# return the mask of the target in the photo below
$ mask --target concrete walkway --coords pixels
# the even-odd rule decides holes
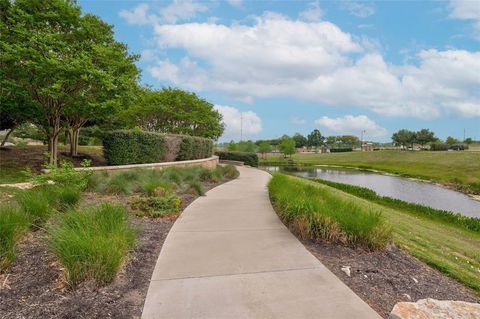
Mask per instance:
[[[268,173],[252,168],[239,167],[240,175],[238,179],[222,185],[209,191],[206,197],[199,198],[187,208],[173,226],[164,244],[153,273],[144,308],[142,318],[318,318],[346,319],[381,318],[374,311],[308,252],[281,222],[271,207],[266,186],[270,177]]]

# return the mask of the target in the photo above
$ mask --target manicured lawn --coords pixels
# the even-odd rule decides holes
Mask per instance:
[[[466,230],[444,222],[423,216],[419,216],[396,209],[389,208],[346,193],[334,188],[312,181],[295,177],[289,177],[295,181],[303,181],[303,183],[325,189],[330,193],[349,202],[353,202],[356,207],[360,207],[366,211],[380,211],[385,219],[392,227],[394,244],[428,264],[438,269],[480,293],[480,233]],[[320,197],[319,200],[327,200]]]
[[[480,194],[480,152],[470,151],[454,152],[405,151],[387,150],[382,151],[366,152],[331,153],[323,154],[307,154],[299,153],[292,156],[294,162],[312,165],[334,165],[379,170],[391,173],[436,181],[444,184],[453,186],[464,191]],[[282,156],[271,156],[265,161],[261,163],[265,164],[284,161]]]

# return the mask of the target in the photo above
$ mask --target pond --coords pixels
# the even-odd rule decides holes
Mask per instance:
[[[270,172],[287,172],[300,177],[309,178],[317,178],[364,187],[375,191],[378,195],[399,199],[407,202],[419,204],[442,210],[452,211],[467,216],[480,218],[480,201],[475,200],[465,194],[455,191],[430,183],[418,181],[403,177],[387,175],[350,169],[343,169],[319,167],[304,167],[300,168],[296,167],[280,166],[264,166],[262,168]]]

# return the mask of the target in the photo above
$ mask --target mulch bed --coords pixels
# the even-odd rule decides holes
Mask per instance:
[[[43,166],[47,159],[43,154],[48,151],[46,146],[38,145],[22,148],[16,148],[6,147],[0,149],[0,156],[2,164],[7,164],[11,163],[21,167],[29,167],[34,172],[40,172],[44,168]],[[59,161],[63,160],[67,160],[73,163],[75,167],[79,167],[82,160],[87,159],[92,161],[91,166],[102,166],[107,165],[106,161],[102,156],[94,154],[88,154],[79,152],[78,156],[74,157],[69,157],[68,153],[64,151],[59,151],[58,158]]]
[[[420,299],[431,298],[442,300],[459,300],[480,303],[480,297],[475,292],[411,256],[394,246],[390,246],[385,251],[369,252],[364,250],[351,248],[338,244],[322,242],[302,241],[306,248],[360,297],[382,316],[386,319],[396,302],[407,301],[416,301]],[[340,268],[350,265],[350,277]]]
[[[49,318],[140,318],[144,302],[155,264],[165,239],[174,222],[174,218],[143,218],[132,216],[131,220],[138,230],[137,245],[114,282],[104,287],[98,287],[92,282],[86,282],[80,285],[73,290],[68,288],[63,280],[61,266],[49,252],[45,242],[45,231],[31,232],[19,249],[19,253],[8,274],[0,275],[0,319]],[[184,209],[198,196],[188,194],[182,197]],[[113,201],[124,204],[128,198],[100,197],[96,199]],[[96,195],[87,192],[84,197],[84,201],[92,203]],[[207,183],[203,186],[208,190],[220,184]]]

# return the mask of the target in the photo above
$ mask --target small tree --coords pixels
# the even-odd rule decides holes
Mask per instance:
[[[468,145],[472,144],[473,142],[472,138],[468,137],[470,138],[466,138],[464,141],[464,143],[466,143]]]
[[[292,154],[295,154],[296,150],[295,145],[295,141],[291,138],[284,138],[281,142],[279,146],[279,150],[284,154],[284,158],[288,155],[291,157]]]
[[[459,140],[451,136],[448,136],[445,142],[445,143],[449,145],[458,144],[459,142]]]
[[[232,142],[231,140],[227,146],[227,150],[230,151],[236,151],[238,150],[238,146],[232,139]]]
[[[266,159],[266,154],[271,152],[272,151],[272,147],[271,146],[268,142],[264,141],[260,143],[259,147],[259,151],[262,155],[263,158]]]

